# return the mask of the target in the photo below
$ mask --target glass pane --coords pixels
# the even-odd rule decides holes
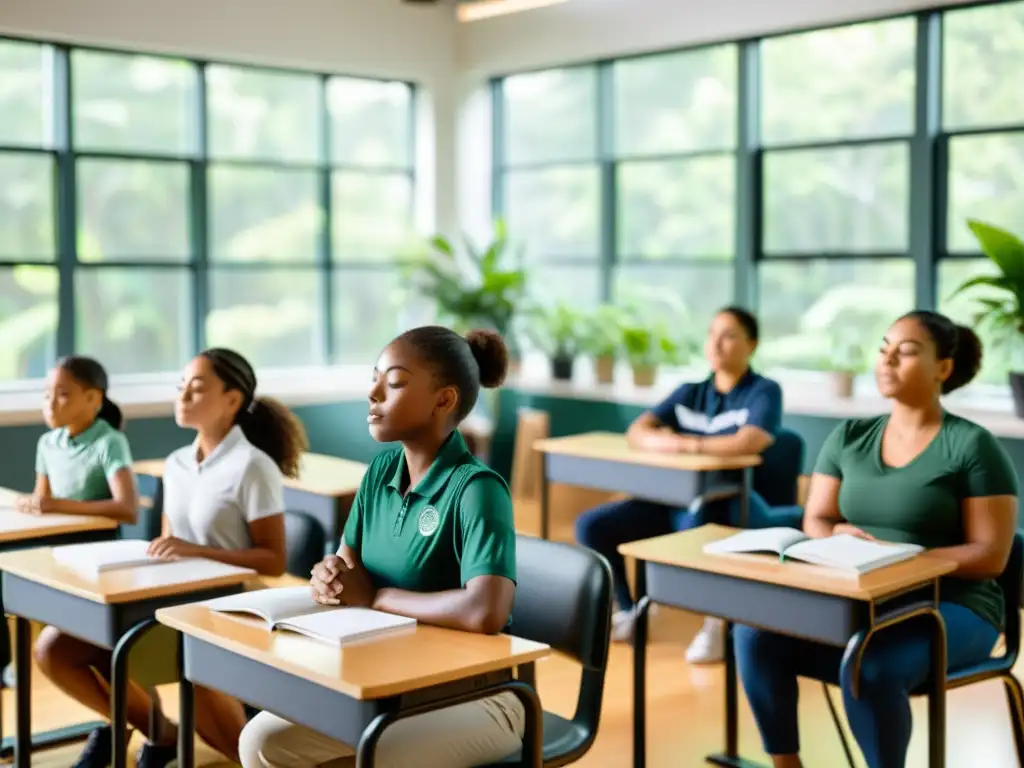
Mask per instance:
[[[765,144],[774,144],[910,134],[914,126],[915,56],[916,31],[914,18],[902,18],[810,32],[765,40],[761,45],[762,77],[762,137]]]
[[[594,158],[597,152],[596,139],[597,120],[596,105],[596,70],[590,66],[522,74],[506,78],[502,85],[505,126],[505,165]]]
[[[76,350],[101,360],[110,373],[135,373],[177,371],[187,362],[192,352],[192,328],[193,308],[191,274],[187,269],[121,268],[78,269],[75,274],[76,318]]]
[[[1024,2],[1012,2],[947,12],[943,16],[943,123],[948,130],[976,127],[989,127],[1024,123],[1024,99],[1021,95],[1021,84],[1024,80]]]
[[[732,303],[734,294],[734,279],[732,266],[724,264],[638,264],[621,263],[615,270],[614,300],[617,305],[641,307],[665,318],[680,334],[679,342],[688,341],[700,350],[709,322],[718,310]]]
[[[956,296],[950,297],[958,286],[972,277],[984,275],[994,276],[999,272],[988,258],[971,259],[941,260],[938,265],[938,309],[957,321],[975,329],[983,343],[984,351],[981,371],[975,381],[981,383],[1006,386],[1010,370],[1019,369],[1019,360],[1015,360],[1012,353],[1020,351],[997,345],[1004,338],[992,333],[990,328],[986,326],[979,328],[973,318],[981,308],[976,301],[983,298],[1004,299],[1008,294],[982,286],[976,287]],[[1019,340],[1015,346],[1019,347]]]
[[[348,172],[335,172],[332,181],[332,192],[334,259],[353,260],[365,259],[386,260],[398,258],[401,247],[412,237],[413,222],[412,199],[413,192],[411,179],[405,175],[372,175]]]
[[[36,266],[16,266],[12,267],[0,267],[0,381],[7,381],[43,377],[56,355],[56,335],[58,316],[58,274],[56,268]]]
[[[551,304],[557,302],[565,302],[572,306],[582,309],[592,308],[601,302],[601,277],[599,269],[596,264],[583,266],[548,265],[530,268],[527,274],[527,293],[531,301],[543,304]]]
[[[327,104],[331,119],[331,162],[365,166],[403,167],[412,165],[412,90],[406,83],[336,77],[329,80],[327,90]]]
[[[618,61],[613,64],[616,152],[620,155],[655,154],[734,147],[736,139],[737,67],[737,49],[734,44],[683,52]]]
[[[52,140],[53,81],[52,60],[52,48],[35,44],[0,40],[0,122],[0,145],[50,146]]]
[[[511,238],[525,244],[527,255],[536,258],[563,256],[597,258],[599,247],[600,186],[598,168],[590,166],[575,166],[506,173],[504,178],[506,219]]]
[[[316,172],[219,166],[209,170],[209,212],[210,260],[241,261],[314,261],[317,255],[322,217],[318,202]]]
[[[319,159],[320,127],[318,104],[318,78],[313,75],[287,73],[216,65],[207,67],[210,155],[220,158],[238,158],[283,161],[315,161]]]
[[[837,354],[845,361],[851,348],[855,348],[863,358],[868,370],[873,364],[880,341],[889,325],[903,313],[914,308],[914,269],[911,260],[834,260],[822,259],[803,262],[763,262],[760,267],[760,319],[763,339],[757,356],[767,366],[815,370],[828,370],[839,363]]]
[[[397,270],[357,269],[336,269],[333,274],[334,359],[336,363],[366,365],[369,371],[382,349],[396,336],[406,330],[432,321],[431,307],[427,301],[403,288]]]
[[[77,163],[78,223],[78,259],[87,262],[122,260],[171,259],[184,260],[189,259],[189,168],[183,163],[132,161],[115,161],[84,159]]]
[[[0,259],[53,259],[55,252],[54,187],[54,163],[49,155],[20,153],[0,153]]]
[[[618,252],[623,257],[703,256],[718,258],[731,258],[734,248],[735,177],[733,155],[695,158],[664,162],[639,162],[620,165],[618,169]]]
[[[198,76],[196,66],[186,61],[145,56],[75,50],[72,54],[74,141],[77,149],[180,154],[191,154],[194,150]]]
[[[789,151],[767,153],[764,158],[764,247],[767,252],[803,254],[901,252],[908,248],[909,208],[909,163],[907,146],[900,143],[870,146]]]
[[[279,367],[313,365],[322,363],[320,334],[316,332],[322,314],[318,282],[319,272],[289,268],[251,270],[235,269],[210,271],[210,310],[206,320],[207,343],[211,346],[225,346],[238,350],[256,367]]]
[[[977,242],[966,225],[967,218],[977,218],[994,225],[1009,229],[1020,237],[1024,237],[1024,133],[951,137],[949,145],[949,213],[947,225],[948,247],[951,252],[975,252],[979,250]]]

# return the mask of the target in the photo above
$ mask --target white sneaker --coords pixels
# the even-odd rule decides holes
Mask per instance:
[[[634,612],[631,608],[630,610],[620,610],[615,612],[612,617],[612,621],[611,642],[629,642],[632,640],[635,623],[635,616]]]
[[[706,618],[702,627],[689,646],[686,652],[686,660],[692,664],[712,664],[724,661],[725,645],[725,625],[722,620],[714,618]]]

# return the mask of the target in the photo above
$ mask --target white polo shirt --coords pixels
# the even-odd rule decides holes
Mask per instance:
[[[197,461],[198,443],[181,448],[170,455],[165,463],[163,510],[168,519],[173,536],[195,544],[226,549],[245,549],[253,547],[248,524],[255,520],[284,512],[282,473],[269,456],[249,442],[237,424],[229,432],[221,443],[201,462]]]

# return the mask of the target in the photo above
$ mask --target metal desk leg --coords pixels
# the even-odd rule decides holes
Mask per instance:
[[[185,676],[185,660],[184,635],[179,634],[178,641],[179,687],[179,700],[178,758],[177,762],[178,768],[194,768],[194,733],[195,721],[194,688],[192,683]]]
[[[547,468],[548,460],[547,453],[542,456],[539,489],[540,497],[539,510],[540,522],[539,520],[540,538],[545,540],[549,538],[549,487],[548,472]]]
[[[929,768],[945,768],[946,717],[945,712],[947,678],[946,674],[947,660],[946,629],[941,614],[937,610],[932,614],[933,622],[931,661],[931,670],[928,695],[929,739]]]
[[[634,749],[633,762],[634,768],[644,768],[646,760],[646,653],[650,601],[646,588],[646,562],[638,559],[635,563],[635,593],[633,651],[634,662],[633,673],[633,741]]]
[[[127,768],[127,711],[128,663],[132,647],[142,638],[147,631],[157,624],[156,619],[147,619],[134,626],[119,639],[113,651],[110,691],[111,707],[111,723],[113,742],[112,768]]]
[[[30,622],[18,615],[15,619],[15,669],[17,681],[16,690],[16,709],[15,764],[18,768],[30,768],[32,748],[31,717],[31,639]]]

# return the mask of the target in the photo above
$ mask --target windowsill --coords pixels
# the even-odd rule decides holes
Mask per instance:
[[[553,381],[546,360],[527,357],[520,371],[508,377],[504,387],[529,394],[615,403],[645,407],[656,404],[682,381],[703,378],[707,371],[697,367],[660,369],[653,387],[634,387],[628,366],[619,364],[613,384],[597,384],[589,360],[577,360],[572,381]],[[274,397],[290,407],[364,400],[367,394],[371,373],[370,365],[343,366],[259,371],[259,395]],[[833,394],[828,376],[819,372],[767,371],[783,388],[785,414],[839,419],[875,415],[886,411],[890,405],[876,393],[870,376],[859,378],[852,398],[840,398]],[[114,378],[109,395],[121,408],[127,420],[172,417],[178,372]],[[1024,439],[1024,421],[1015,417],[1008,388],[976,387],[946,398],[945,405],[949,410],[977,422],[998,436]],[[0,426],[37,425],[42,423],[40,404],[43,381],[23,381],[0,389]]]

